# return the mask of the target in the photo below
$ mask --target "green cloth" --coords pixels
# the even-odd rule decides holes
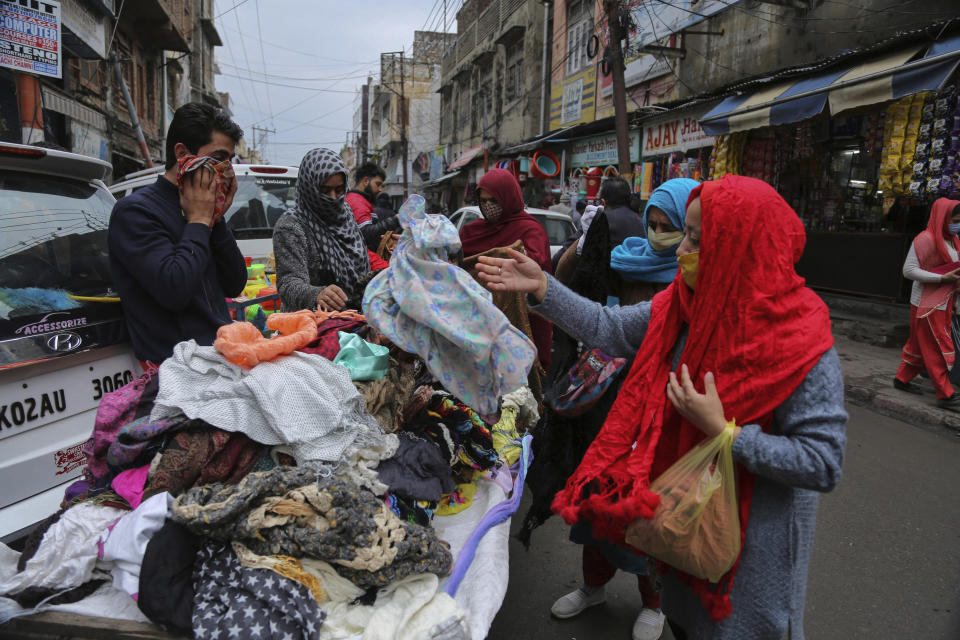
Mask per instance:
[[[341,331],[338,334],[340,350],[333,362],[347,368],[350,372],[352,380],[357,381],[380,379],[386,375],[389,364],[389,348],[369,343],[355,334]]]

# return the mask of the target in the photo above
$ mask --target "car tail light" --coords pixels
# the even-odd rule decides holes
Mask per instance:
[[[273,174],[280,174],[287,173],[288,169],[283,167],[263,166],[253,166],[248,169],[254,173]]]
[[[29,147],[8,146],[0,144],[0,154],[25,158],[43,158],[46,154],[46,150]]]

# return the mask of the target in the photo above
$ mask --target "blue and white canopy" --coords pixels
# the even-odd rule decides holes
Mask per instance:
[[[931,45],[914,45],[867,61],[781,82],[737,96],[728,97],[700,119],[703,130],[710,135],[721,135],[760,127],[782,125],[801,121],[821,113],[829,100],[830,113],[834,115],[853,108],[892,100],[923,91],[939,89],[960,62],[960,34],[937,41]],[[914,60],[925,48],[925,53],[921,58]]]

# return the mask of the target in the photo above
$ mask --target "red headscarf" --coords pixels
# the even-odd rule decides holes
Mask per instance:
[[[702,184],[691,192],[690,200],[700,197],[702,217],[699,269],[695,291],[687,287],[678,273],[671,285],[653,299],[651,322],[632,368],[603,427],[564,490],[556,495],[552,508],[571,524],[581,520],[591,521],[594,535],[622,543],[625,527],[638,516],[651,518],[660,497],[648,490],[650,483],[705,437],[696,427],[682,419],[667,399],[665,391],[674,348],[684,324],[690,327],[680,362],[687,365],[701,393],[704,373],[713,372],[726,417],[742,425],[755,423],[768,430],[774,410],[786,400],[833,343],[827,306],[793,270],[804,249],[806,233],[797,215],[773,188],[758,179],[729,175],[719,180]],[[728,616],[731,610],[728,595],[736,564],[713,592],[707,589],[707,582],[687,577],[715,620]],[[739,505],[742,531],[746,531],[754,477],[737,464]]]
[[[525,211],[522,192],[519,184],[511,173],[502,169],[492,169],[483,176],[478,184],[478,189],[488,190],[504,211],[498,220],[491,222],[484,219],[477,220],[463,227],[459,233],[465,256],[475,255],[495,248],[509,246],[519,239],[523,241],[527,254],[548,272],[552,272],[549,239],[542,225]]]
[[[948,233],[948,226],[954,209],[960,202],[940,197],[934,202],[926,230],[920,233],[915,239],[913,244],[920,267],[929,271],[939,266],[953,262],[947,250],[946,243],[951,243],[960,256],[960,238]],[[938,307],[943,305],[955,291],[957,283],[949,282],[940,284],[923,284],[921,302],[918,307],[918,316],[922,318],[927,316]]]
[[[543,226],[525,210],[523,196],[519,183],[511,173],[502,169],[492,169],[485,174],[478,183],[478,188],[488,190],[503,210],[502,216],[493,223],[481,218],[464,226],[459,232],[464,256],[472,256],[495,248],[508,247],[518,240],[522,240],[526,254],[535,261],[546,273],[552,273],[552,265],[549,238]],[[539,315],[531,314],[530,319],[534,342],[538,349],[540,362],[547,368],[550,360],[552,337],[552,325]]]

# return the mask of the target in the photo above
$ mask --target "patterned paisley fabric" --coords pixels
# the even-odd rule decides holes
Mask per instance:
[[[445,216],[426,214],[424,197],[414,194],[402,206],[399,215],[403,233],[394,251],[389,268],[377,275],[367,287],[362,306],[369,323],[404,350],[419,355],[432,373],[446,389],[482,415],[495,415],[500,397],[526,384],[529,371],[537,355],[536,347],[492,302],[492,296],[465,271],[449,263],[447,255],[460,249],[459,235]]]

